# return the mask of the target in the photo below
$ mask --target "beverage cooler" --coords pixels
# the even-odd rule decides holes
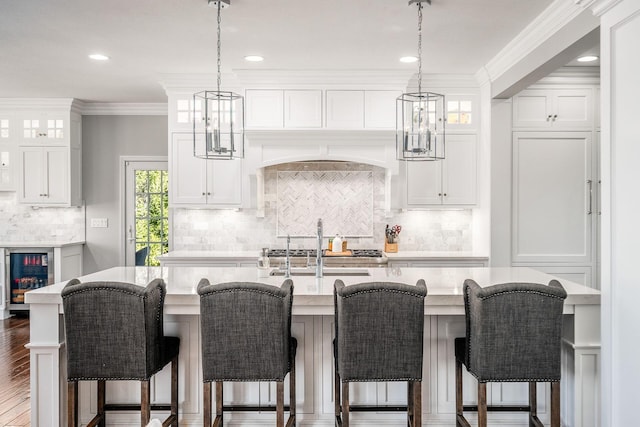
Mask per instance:
[[[29,307],[24,301],[26,292],[46,286],[54,283],[53,248],[49,249],[38,248],[30,249],[21,248],[19,249],[7,249],[5,252],[5,271],[6,277],[5,284],[8,294],[8,308],[12,313],[28,311]]]

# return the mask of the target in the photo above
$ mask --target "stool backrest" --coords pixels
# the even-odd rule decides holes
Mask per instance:
[[[420,280],[415,286],[400,283],[384,282],[372,282],[345,286],[341,280],[336,280],[334,287],[335,317],[335,332],[336,338],[334,351],[337,369],[343,381],[383,381],[422,380],[424,314],[424,302],[427,292],[424,280]]]
[[[290,369],[291,314],[293,294],[293,282],[289,279],[285,280],[281,287],[251,282],[234,282],[211,285],[207,279],[201,279],[197,289],[200,299],[200,307],[203,377],[204,381],[282,381]]]
[[[470,372],[481,382],[492,381],[555,381],[560,379],[560,365],[563,303],[567,295],[564,289],[558,281],[553,280],[547,285],[531,283],[506,283],[482,288],[474,281],[469,279],[464,282],[464,293],[466,320],[466,336],[467,348],[465,364]]]
[[[155,279],[145,287],[119,282],[88,282],[82,283],[75,279],[67,284],[62,291],[67,355],[67,375],[69,380],[108,379],[121,379],[146,380],[160,369],[163,341],[163,307],[166,288],[163,279]]]

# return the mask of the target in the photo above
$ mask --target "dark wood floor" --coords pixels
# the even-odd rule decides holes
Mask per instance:
[[[29,341],[29,318],[12,317],[1,321],[0,332],[0,427],[7,427],[30,426],[30,416],[29,351],[24,347]]]

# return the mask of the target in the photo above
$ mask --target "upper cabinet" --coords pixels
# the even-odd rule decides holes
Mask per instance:
[[[236,208],[241,207],[242,199],[242,160],[207,160],[195,157],[193,151],[193,135],[188,133],[174,133],[172,137],[170,156],[169,172],[171,177],[170,206],[176,206],[207,207],[212,208]]]
[[[594,112],[592,89],[533,89],[525,90],[513,97],[513,128],[525,128],[580,129],[591,128],[593,124]]]
[[[247,89],[246,94],[246,127],[251,130],[288,129],[325,129],[340,130],[361,129],[374,130],[378,129],[391,130],[395,129],[396,99],[402,92],[389,90],[275,90]]]
[[[407,208],[416,208],[441,205],[475,205],[477,190],[477,149],[476,136],[472,134],[448,134],[446,142],[446,159],[439,161],[416,161],[406,162],[406,182]]]
[[[24,101],[16,105],[7,103],[0,106],[0,190],[17,191],[17,199],[19,203],[42,206],[78,206],[82,205],[81,176],[81,116],[75,107],[75,101],[71,99],[44,99]]]

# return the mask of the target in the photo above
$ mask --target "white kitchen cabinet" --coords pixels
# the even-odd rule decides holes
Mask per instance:
[[[513,143],[512,263],[531,262],[546,263],[550,262],[579,263],[590,265],[593,259],[593,237],[595,233],[596,199],[597,184],[594,179],[592,132],[514,132]]]
[[[37,143],[42,145],[61,144],[70,142],[70,120],[68,112],[42,111],[35,110],[20,113],[17,117],[19,125],[19,130],[17,136],[19,142],[25,144],[33,144]]]
[[[322,128],[322,91],[318,90],[284,90],[284,128]]]
[[[377,129],[394,130],[396,125],[396,99],[402,94],[400,91],[382,90],[368,90],[364,92],[364,127],[367,129]]]
[[[0,138],[0,191],[15,191],[16,181],[16,151],[14,142],[5,141]]]
[[[44,147],[20,146],[19,151],[21,182],[18,193],[18,200],[22,203],[38,205],[68,205],[70,197],[69,172],[69,149],[65,147]]]
[[[406,162],[406,203],[408,208],[413,208],[434,205],[472,205],[476,204],[477,184],[477,149],[476,136],[471,134],[449,134],[446,138],[445,159],[438,161],[412,161]]]
[[[513,128],[550,128],[557,129],[590,128],[593,124],[594,114],[592,89],[527,89],[513,97]]]
[[[242,200],[242,160],[207,160],[195,157],[193,153],[193,134],[183,133],[175,133],[172,137],[170,167],[169,173],[171,177],[170,206],[185,205],[227,208],[240,207]]]
[[[246,128],[251,129],[255,128],[262,129],[282,129],[284,125],[284,92],[281,90],[246,90]]]
[[[326,90],[326,117],[327,128],[336,129],[364,129],[364,124],[365,107],[364,100],[364,91],[360,90]],[[393,116],[395,119],[395,111]]]

